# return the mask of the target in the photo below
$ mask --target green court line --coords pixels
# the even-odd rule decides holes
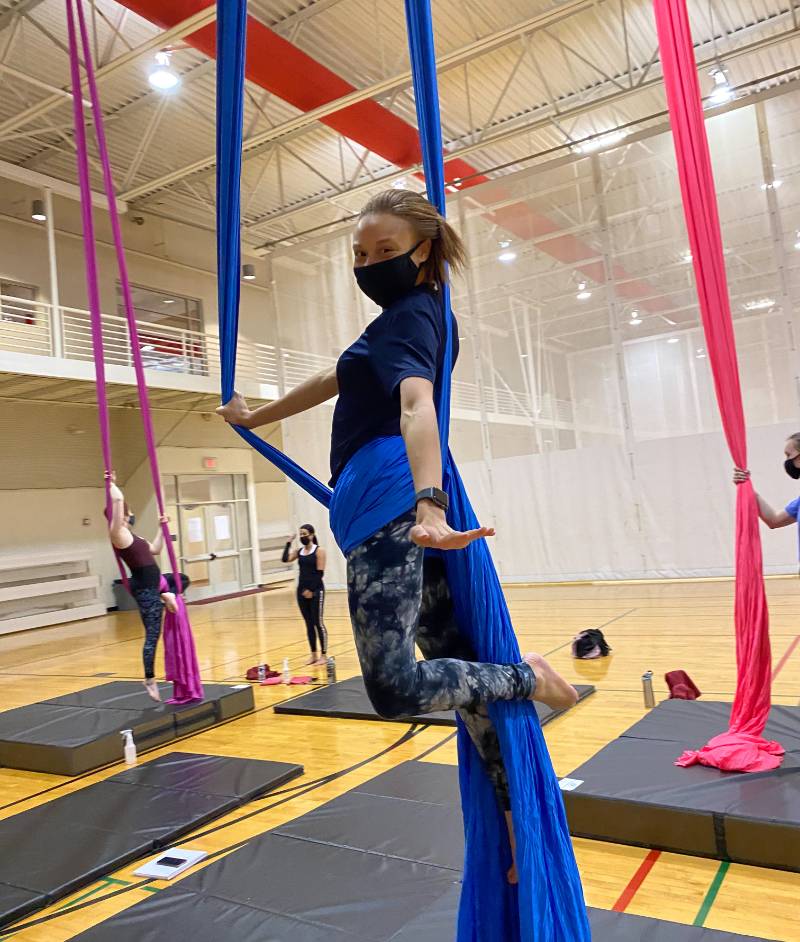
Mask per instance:
[[[128,886],[131,885],[130,881],[122,880],[117,878],[109,877],[105,877],[104,879],[108,885]]]
[[[80,896],[62,903],[58,908],[58,910],[68,907],[81,902],[86,899],[107,888],[109,884],[108,878],[103,878],[100,883]]]
[[[144,886],[141,889],[148,892],[155,893],[160,892],[160,887]]]
[[[703,926],[708,915],[716,899],[726,875],[730,866],[730,861],[722,861],[705,897],[696,917],[693,923],[694,926]]]

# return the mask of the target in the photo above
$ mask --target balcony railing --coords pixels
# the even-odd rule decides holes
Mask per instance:
[[[93,360],[90,318],[86,310],[61,306],[55,314],[50,304],[0,295],[0,351],[29,355],[62,357],[68,360],[89,362]],[[137,325],[144,365],[146,369],[219,379],[219,339],[212,334],[139,321]],[[291,388],[335,363],[335,358],[240,340],[237,355],[237,378],[239,382]],[[486,386],[485,391],[485,409],[490,415],[521,419],[532,423],[569,425],[572,421],[572,404],[562,400],[542,399],[534,411],[527,397],[506,387]],[[115,315],[103,315],[103,336],[106,364],[129,367],[133,365],[129,333],[125,319]],[[481,407],[478,385],[464,382],[453,382],[453,409],[478,413]]]

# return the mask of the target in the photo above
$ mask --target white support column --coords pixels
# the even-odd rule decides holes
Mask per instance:
[[[60,358],[64,357],[63,327],[61,315],[55,235],[54,211],[53,206],[52,191],[48,188],[44,188],[43,192],[45,207],[48,250],[51,314],[50,320],[51,342],[51,352],[54,357]]]
[[[763,177],[773,250],[773,255],[777,272],[782,314],[785,320],[792,366],[795,391],[796,403],[800,405],[800,332],[800,308],[789,274],[789,265],[784,242],[783,225],[780,208],[775,188],[772,184],[775,175],[767,117],[764,102],[759,101],[754,106],[757,123]]]

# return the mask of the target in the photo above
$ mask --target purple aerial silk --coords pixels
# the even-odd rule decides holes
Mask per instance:
[[[105,381],[103,333],[96,246],[91,197],[88,150],[84,117],[77,34],[79,30],[93,119],[121,285],[145,440],[154,491],[160,518],[166,517],[161,489],[155,438],[147,393],[147,385],[124,250],[110,162],[85,16],[81,0],[66,0],[66,5],[78,177],[80,186],[87,288],[89,304],[103,462],[106,475],[106,506],[109,519],[111,511],[110,478],[112,467],[110,423]],[[165,655],[168,663],[182,663],[181,689],[195,692],[193,699],[202,698],[202,686],[194,645],[182,645],[180,653],[170,651],[171,643],[191,630],[181,595],[180,570],[168,524],[161,523],[165,543],[178,591],[179,607],[183,606],[184,632],[169,632],[169,642],[165,623]],[[127,574],[117,556],[124,584],[128,585]]]

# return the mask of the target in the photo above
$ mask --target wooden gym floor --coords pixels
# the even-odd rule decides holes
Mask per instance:
[[[597,694],[545,729],[557,773],[565,776],[644,714],[640,674],[653,669],[658,697],[664,695],[663,673],[678,668],[686,669],[707,697],[732,699],[735,681],[731,582],[702,582],[509,587],[507,593],[523,649],[543,651],[570,680],[596,684]],[[256,712],[147,754],[146,759],[174,749],[302,763],[306,774],[294,784],[312,783],[330,773],[345,772],[331,781],[252,803],[246,810],[260,813],[239,823],[240,811],[220,820],[221,828],[191,844],[215,852],[298,816],[403,761],[424,756],[434,762],[456,762],[450,729],[275,715],[270,707],[306,688],[256,687]],[[800,875],[583,840],[574,841],[588,904],[788,942],[800,942]],[[141,630],[136,613],[122,614],[4,637],[0,643],[0,693],[3,710],[116,679],[139,679]],[[278,668],[288,655],[295,673],[305,673],[305,633],[290,589],[278,590],[190,608],[204,680],[224,682],[242,681],[246,668],[264,659]],[[34,925],[12,936],[16,942],[60,942],[145,898],[162,884],[136,890],[133,865],[24,921]],[[775,703],[796,705],[800,696],[800,585],[796,579],[770,579]],[[15,814],[120,771],[121,765],[74,779],[0,769],[0,817]],[[326,620],[340,680],[358,672],[343,593],[328,593]],[[573,662],[568,644],[577,629],[601,625],[615,652],[604,661]]]

